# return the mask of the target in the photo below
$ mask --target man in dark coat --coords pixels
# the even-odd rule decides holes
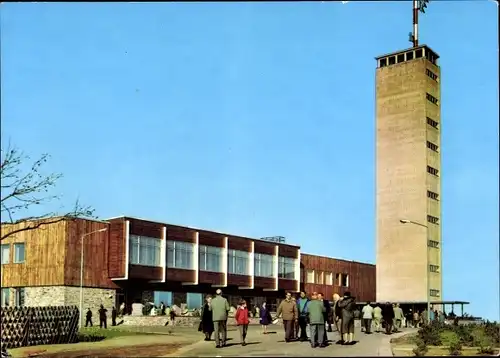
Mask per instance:
[[[89,307],[88,310],[86,313],[86,320],[85,327],[91,326],[91,327],[93,326],[92,321],[92,312]]]
[[[116,326],[117,324],[116,325],[117,311],[116,309],[113,305],[112,310],[111,316],[112,320],[112,326]]]
[[[105,309],[103,305],[100,305],[100,309],[98,311],[99,314],[100,328],[107,328],[107,309]]]
[[[382,306],[382,317],[384,321],[386,334],[391,334],[392,332],[394,316],[394,310],[392,304],[388,301],[386,304]]]
[[[343,337],[342,344],[354,344],[354,310],[356,309],[356,305],[355,298],[351,296],[350,292],[345,292],[343,297],[337,304],[338,307],[341,308],[342,326],[342,333]]]
[[[322,301],[325,308],[325,312],[323,314],[325,323],[328,323],[328,331],[330,332],[332,331],[331,326],[329,319],[331,312],[331,308],[329,300],[325,300],[324,297],[323,293],[318,293],[318,300]],[[328,343],[327,329],[323,330],[324,334],[323,341],[326,346]]]

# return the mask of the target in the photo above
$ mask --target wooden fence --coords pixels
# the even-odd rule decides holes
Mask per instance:
[[[74,343],[78,340],[79,311],[76,306],[51,306],[47,307],[2,307],[0,312],[1,320],[1,338],[2,348],[11,348],[36,345]]]

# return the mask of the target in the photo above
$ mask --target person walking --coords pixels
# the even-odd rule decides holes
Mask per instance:
[[[104,328],[107,329],[107,308],[106,310],[102,304],[101,303],[100,308],[98,311],[99,314],[100,328]]]
[[[393,323],[394,317],[394,310],[390,302],[387,302],[382,308],[382,316],[384,321],[386,334],[391,334],[392,332]]]
[[[299,340],[302,341],[308,341],[307,331],[308,317],[308,308],[309,300],[306,295],[304,291],[300,292],[300,297],[297,301],[298,321],[298,325],[300,329],[300,333]]]
[[[413,328],[417,328],[419,327],[420,317],[419,312],[420,311],[416,310],[415,311],[413,314]]]
[[[376,304],[376,305],[373,310],[373,319],[375,330],[378,333],[380,333],[381,329],[382,318],[382,309],[379,304]]]
[[[239,306],[235,314],[235,318],[238,328],[240,335],[240,341],[242,346],[246,346],[246,338],[248,329],[249,321],[249,314],[246,301],[242,299],[239,303]]]
[[[212,335],[214,331],[214,323],[212,317],[212,313],[210,309],[212,298],[210,295],[206,295],[205,302],[201,309],[200,316],[201,320],[200,321],[199,331],[205,335],[205,341],[210,341]]]
[[[351,296],[351,292],[345,292],[343,298],[338,302],[338,306],[342,309],[341,314],[342,320],[342,324],[343,344],[348,344],[346,345],[354,344],[354,311],[356,307],[355,298]]]
[[[331,309],[330,303],[329,301],[324,299],[324,297],[323,293],[318,293],[318,300],[321,301],[325,308],[325,312],[323,313],[324,319],[324,328],[323,332],[324,338],[323,336],[323,341],[325,345],[328,345],[328,338],[326,326],[328,323],[329,318]],[[330,327],[329,326],[331,332],[331,325]]]
[[[86,313],[86,320],[85,327],[91,326],[90,327],[94,326],[93,325],[92,320],[92,312],[90,308],[88,308],[88,311]]]
[[[298,319],[297,309],[297,305],[293,303],[290,292],[287,292],[285,299],[280,304],[277,310],[276,318],[282,317],[284,326],[285,334],[285,342],[289,342],[292,341],[293,334],[292,329],[293,331],[293,325]]]
[[[259,311],[260,319],[260,323],[262,327],[263,332],[261,333],[266,334],[267,334],[267,326],[272,322],[272,318],[269,310],[267,306],[266,302],[263,302],[261,307]]]
[[[325,325],[324,314],[326,311],[324,304],[316,292],[312,293],[311,300],[309,303],[309,317],[311,346],[311,348],[321,347],[325,347],[324,335],[325,331]]]
[[[340,297],[336,292],[333,296],[333,300],[334,304],[332,309],[333,317],[333,321],[339,336],[339,342],[342,343],[343,341],[342,329],[341,322],[341,309],[338,305],[339,300],[340,302]]]
[[[117,324],[116,325],[117,311],[116,309],[113,305],[111,314],[112,322],[112,326],[116,326]]]
[[[404,316],[404,314],[399,304],[400,303],[396,303],[393,310],[394,310],[394,332],[398,332],[402,327],[402,323]]]
[[[222,290],[217,289],[215,297],[211,301],[209,308],[212,313],[212,319],[214,326],[216,348],[221,348],[226,345],[227,337],[227,324],[228,312],[230,308],[229,304],[226,298],[222,297]]]
[[[373,307],[371,305],[369,301],[362,309],[362,313],[363,325],[365,332],[365,334],[371,334],[371,329],[374,311]]]

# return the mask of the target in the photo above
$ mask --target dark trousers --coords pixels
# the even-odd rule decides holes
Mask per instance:
[[[116,316],[112,316],[112,326],[116,326]]]
[[[245,341],[247,334],[248,328],[248,324],[246,325],[239,325],[238,327],[240,335],[240,341],[241,343],[245,343]]]
[[[363,319],[363,324],[365,331],[365,333],[371,333],[371,331],[372,319]]]
[[[105,328],[106,330],[107,326],[107,319],[105,318],[100,318],[100,328]]]
[[[214,321],[214,325],[215,341],[217,346],[223,346],[226,344],[227,338],[227,324],[226,326],[227,320],[222,320],[224,321]]]
[[[384,319],[385,323],[385,328],[386,334],[391,334],[392,332],[393,324],[393,320],[391,319]]]
[[[312,347],[316,347],[318,345],[325,345],[326,342],[324,338],[326,333],[325,330],[325,325],[324,323],[322,324],[312,324],[310,325],[311,345]]]
[[[91,327],[93,326],[92,321],[93,320],[89,317],[87,317],[86,320],[85,327],[91,326]]]
[[[306,340],[308,339],[307,332],[307,317],[305,316],[300,316],[298,320],[298,325],[300,329],[300,335],[299,339],[302,340]]]
[[[288,342],[292,340],[293,338],[293,329],[294,321],[292,320],[283,320],[283,322],[285,333],[285,341]]]

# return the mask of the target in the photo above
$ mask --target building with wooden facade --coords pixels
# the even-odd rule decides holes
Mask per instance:
[[[299,246],[180,226],[129,217],[120,217],[102,221],[79,219],[61,221],[32,230],[22,231],[1,241],[2,304],[35,306],[56,305],[78,305],[80,292],[81,257],[83,257],[83,274],[84,308],[96,309],[102,304],[109,308],[124,302],[129,305],[135,302],[163,302],[167,305],[186,303],[190,309],[201,306],[204,294],[211,294],[220,287],[233,304],[242,297],[251,303],[259,303],[265,300],[273,306],[288,291],[297,292],[304,288],[308,291],[322,291],[331,296],[328,276],[343,274],[353,293],[364,299],[371,299],[375,293],[374,280],[369,265],[355,263],[335,264],[336,260],[301,254]],[[310,270],[323,277],[322,286],[307,281]],[[11,225],[2,225],[2,231],[17,229]]]

